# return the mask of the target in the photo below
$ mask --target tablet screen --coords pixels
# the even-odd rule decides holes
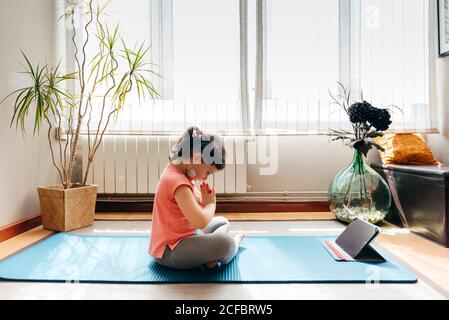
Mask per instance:
[[[373,240],[379,233],[380,229],[376,226],[362,220],[357,219],[352,222],[338,238],[336,242],[342,249],[354,258],[358,255],[363,248]]]

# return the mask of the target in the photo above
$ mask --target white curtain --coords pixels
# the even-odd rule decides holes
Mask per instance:
[[[403,111],[391,107],[393,118],[392,131],[429,132],[436,128],[435,116],[434,67],[435,60],[433,26],[433,0],[274,0],[258,0],[259,16],[263,21],[258,23],[259,33],[263,33],[263,37],[258,37],[258,73],[264,77],[257,81],[255,123],[257,131],[261,133],[312,134],[328,132],[329,128],[338,129],[349,129],[347,117],[338,106],[331,105],[328,90],[338,93],[336,84],[339,80],[346,86],[352,88],[353,99],[358,99],[361,95],[375,106],[385,108],[395,105]]]
[[[295,133],[300,132],[317,133],[328,129],[328,122],[331,115],[328,105],[329,96],[328,91],[339,79],[339,2],[334,0],[317,0],[313,1],[297,0],[259,0],[259,27],[263,27],[263,38],[264,44],[258,48],[260,56],[260,50],[264,50],[263,58],[259,58],[258,66],[260,71],[263,63],[263,74],[264,78],[262,90],[258,89],[257,94],[263,95],[261,100],[256,97],[262,103],[255,107],[263,109],[257,115],[258,130],[263,132],[282,133]],[[265,19],[264,23],[260,22],[261,19]],[[258,86],[262,85],[259,80]]]
[[[384,106],[394,105],[402,109],[402,113],[393,108],[393,124],[392,129],[396,131],[425,132],[432,131],[436,128],[434,83],[435,69],[435,40],[433,36],[434,21],[431,15],[434,11],[434,0],[362,0],[360,7],[360,14],[362,23],[360,23],[359,64],[359,72],[360,86],[366,99],[370,99],[375,105]]]
[[[162,97],[153,101],[149,100],[140,104],[136,93],[130,96],[118,119],[117,123],[110,126],[109,133],[151,134],[171,134],[183,132],[188,126],[196,125],[204,130],[232,134],[244,133],[249,117],[247,95],[247,86],[239,84],[247,83],[245,69],[246,60],[242,59],[241,48],[245,48],[246,38],[246,29],[239,26],[246,21],[246,1],[232,0],[135,0],[119,1],[110,2],[107,10],[108,14],[107,21],[110,26],[120,21],[121,35],[127,43],[132,45],[144,41],[151,46],[148,62],[152,65],[153,70],[162,76],[151,75],[150,79]],[[87,51],[92,57],[95,53],[96,46],[90,46]],[[93,112],[94,119],[91,123],[93,128],[100,117]]]

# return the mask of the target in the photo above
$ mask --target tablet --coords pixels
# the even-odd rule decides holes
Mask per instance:
[[[356,219],[350,224],[338,238],[336,241],[336,244],[352,257],[356,257],[381,233],[381,228],[378,227],[372,224],[359,219]]]

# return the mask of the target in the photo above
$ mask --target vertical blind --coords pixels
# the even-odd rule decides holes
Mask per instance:
[[[340,57],[339,46],[339,2],[334,0],[303,1],[293,0],[267,0],[258,2],[263,7],[265,22],[258,27],[263,29],[263,36],[264,44],[258,50],[264,50],[263,57],[258,64],[259,69],[263,70],[264,78],[263,86],[263,90],[258,91],[264,96],[261,100],[261,105],[255,107],[263,110],[257,116],[262,118],[255,121],[258,130],[265,132],[280,133],[297,132],[317,133],[329,130],[328,121],[331,115],[329,108],[329,95],[328,90],[340,79],[339,70]]]
[[[392,131],[405,132],[429,132],[436,128],[435,110],[434,71],[435,60],[433,24],[434,0],[326,0],[312,1],[278,0],[261,0],[259,5],[265,8],[264,23],[258,26],[264,30],[264,45],[258,48],[263,51],[258,67],[264,71],[264,82],[257,85],[263,86],[261,102],[256,107],[262,110],[256,114],[256,126],[260,133],[300,133],[311,134],[328,132],[328,128],[345,129],[351,128],[341,107],[329,103],[328,89],[338,95],[337,81],[341,81],[347,88],[351,88],[354,101],[363,98],[378,107],[390,108],[393,120]]]
[[[430,5],[435,2],[431,0],[363,0],[360,7],[361,16],[360,31],[360,85],[365,97],[372,100],[375,105],[386,107],[390,105],[394,105],[402,109],[402,113],[393,108],[393,130],[402,131],[416,131],[423,132],[436,128],[436,121],[433,108],[435,105],[433,88],[434,84],[434,63],[435,55],[434,46],[435,40],[430,32],[433,28],[433,23],[430,18]]]
[[[151,0],[153,8],[159,8],[152,13],[153,45],[155,39],[160,39],[153,53],[153,64],[163,66],[162,80],[163,85],[159,90],[162,96],[153,108],[147,108],[144,118],[152,119],[151,125],[146,125],[141,129],[169,133],[185,130],[189,125],[197,125],[204,129],[222,132],[243,132],[243,107],[240,92],[241,75],[240,68],[240,8],[238,0],[223,1],[219,0],[191,0],[187,1],[171,0]]]
[[[241,14],[246,14],[246,7],[240,4],[245,0],[191,0],[187,1],[171,0],[133,0],[121,1],[115,0],[108,4],[106,21],[110,28],[119,23],[121,36],[130,48],[143,41],[151,47],[146,61],[156,74],[147,74],[160,96],[157,100],[139,101],[137,92],[128,95],[128,99],[116,122],[110,124],[107,133],[146,134],[171,134],[183,132],[189,126],[196,125],[207,131],[236,134],[245,134],[248,130],[249,113],[247,98],[247,88],[240,83],[246,83],[246,74],[240,66],[247,63],[240,58],[247,55],[240,52],[245,48],[246,34],[241,32]],[[94,108],[90,127],[95,129],[100,119],[99,108]],[[88,57],[95,56],[97,48],[94,41],[87,48]],[[86,121],[83,132],[88,130]],[[91,33],[95,29],[91,26]]]
[[[349,122],[340,107],[330,104],[329,90],[337,93],[339,81],[352,89],[354,100],[362,96],[377,107],[398,106],[402,111],[392,108],[394,131],[427,132],[436,128],[435,99],[434,0],[167,0],[113,0],[109,4],[107,22],[112,25],[119,21],[123,38],[131,45],[143,41],[151,45],[148,61],[161,76],[149,76],[162,97],[154,101],[139,102],[137,95],[131,96],[116,123],[109,128],[110,133],[175,134],[194,124],[210,131],[235,134],[252,132],[258,134],[316,134],[327,133],[329,129],[349,128]],[[94,56],[96,48],[91,45],[87,53]],[[94,108],[92,126],[99,120]]]

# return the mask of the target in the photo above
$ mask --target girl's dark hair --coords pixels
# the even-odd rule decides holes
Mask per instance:
[[[213,166],[219,170],[223,170],[225,167],[225,150],[222,139],[217,135],[203,133],[196,125],[188,128],[186,132],[182,135],[173,148],[169,157],[170,162],[180,159],[190,161],[194,152],[200,152],[201,154],[202,163],[208,164]]]

